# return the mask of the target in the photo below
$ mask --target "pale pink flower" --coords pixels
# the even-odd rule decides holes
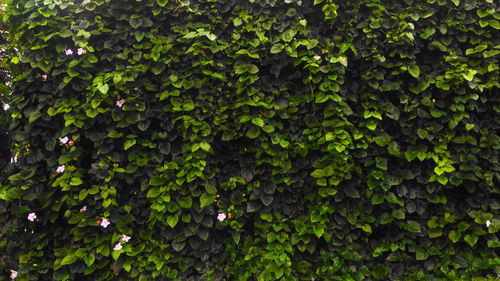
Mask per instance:
[[[43,80],[45,80],[49,77],[45,74],[43,74],[42,77]]]
[[[63,144],[66,144],[68,142],[69,138],[66,136],[62,138],[60,138],[60,142]]]
[[[490,220],[487,220],[486,223],[486,227],[488,227],[492,224]]]
[[[8,104],[4,104],[3,107],[3,108],[6,112],[10,107],[10,105]]]
[[[130,236],[124,235],[123,235],[121,239],[123,242],[127,242],[132,238]]]
[[[285,3],[291,3],[293,1],[291,0],[284,0]]]
[[[11,270],[10,269],[11,274],[10,277],[12,280],[16,279],[18,274],[17,271]]]
[[[78,48],[77,50],[77,54],[79,55],[83,55],[85,52],[86,51],[82,48]]]
[[[317,55],[313,57],[315,58],[314,59],[318,60],[321,59],[321,56]]]
[[[100,222],[100,227],[101,225],[104,229],[105,228],[111,223],[106,219],[102,219],[101,224]]]
[[[116,106],[121,107],[122,107],[122,105],[126,102],[124,101],[126,100],[122,99],[116,102]]]
[[[17,154],[16,154],[12,157],[11,158],[11,163],[17,163],[18,157],[17,159]]]
[[[30,213],[28,216],[28,220],[33,222],[37,217],[35,213]]]
[[[87,206],[83,206],[80,210],[80,212],[85,212],[87,210]]]
[[[57,173],[61,173],[64,172],[65,168],[65,165],[60,165],[62,166],[59,166],[56,170]]]
[[[217,217],[218,220],[222,222],[223,221],[226,219],[226,214],[224,213],[219,213]]]
[[[122,247],[121,243],[117,243],[114,248],[115,251],[118,251],[122,249]]]
[[[72,55],[73,53],[74,52],[70,49],[66,49],[65,52],[66,55]]]

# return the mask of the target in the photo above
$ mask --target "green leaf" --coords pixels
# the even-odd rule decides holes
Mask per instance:
[[[109,88],[110,87],[106,84],[98,84],[97,87],[99,91],[103,94],[106,94],[108,92]]]
[[[319,222],[321,219],[321,215],[319,211],[317,210],[313,210],[310,215],[310,218],[311,222],[316,223],[314,222]]]
[[[134,18],[129,21],[130,24],[134,29],[140,27],[142,24],[143,23],[142,18]]]
[[[313,227],[313,231],[318,238],[320,238],[324,233],[324,225],[322,224],[314,224]]]
[[[313,177],[316,178],[320,178],[324,177],[324,174],[323,169],[317,169],[315,170],[311,173],[312,178]]]
[[[172,216],[168,216],[167,218],[167,222],[171,228],[174,228],[178,221],[178,214]]]
[[[416,65],[410,65],[408,68],[409,73],[414,77],[417,78],[419,78],[420,72],[420,70],[418,66]]]
[[[253,139],[257,138],[260,134],[261,132],[259,128],[257,127],[253,127],[251,128],[246,132],[246,136],[252,139]]]
[[[131,147],[136,144],[136,139],[127,139],[124,143],[124,150],[128,150]]]
[[[422,39],[426,39],[428,38],[436,32],[434,31],[436,31],[434,27],[429,27],[425,29],[424,33],[423,33],[419,35]]]
[[[70,185],[75,186],[77,186],[83,184],[83,182],[81,178],[76,177],[72,177],[70,183]]]
[[[134,34],[135,37],[137,42],[140,42],[143,38],[145,35],[146,34],[142,31],[135,31]]]
[[[94,263],[95,259],[95,257],[93,253],[91,253],[83,257],[85,263],[88,267],[92,265]]]
[[[411,221],[407,221],[407,230],[411,232],[419,233],[421,232],[421,228],[420,224],[416,221],[410,220]]]
[[[419,261],[426,260],[428,256],[428,255],[425,250],[420,247],[417,247],[416,250],[416,260]]]
[[[270,51],[270,53],[274,54],[277,53],[281,52],[281,51],[284,47],[283,48],[283,44],[279,43],[274,45],[273,45]]]
[[[157,0],[157,2],[160,7],[164,7],[168,2],[168,0]]]
[[[360,198],[360,195],[358,191],[355,187],[350,186],[346,186],[344,189],[345,194],[349,197],[352,198]]]
[[[211,194],[207,193],[203,193],[200,197],[200,208],[202,209],[211,204],[215,202],[214,201],[216,197],[216,195]]]
[[[293,29],[289,29],[284,32],[283,31],[281,38],[282,36],[283,41],[288,42],[289,42],[293,39],[297,32],[297,31]]]
[[[88,194],[88,190],[84,189],[83,189],[81,190],[80,190],[78,199],[81,201],[82,201],[86,198]]]
[[[472,248],[475,245],[478,239],[478,236],[477,236],[473,234],[467,234],[464,238],[464,239]]]
[[[372,272],[371,272],[374,278],[380,280],[384,279],[387,276],[388,272],[388,268],[385,266],[380,264],[373,267]]]
[[[428,231],[429,238],[434,238],[441,237],[442,235],[442,229],[438,228],[429,228]]]
[[[37,110],[33,112],[29,115],[29,122],[30,124],[37,120],[38,119],[43,115],[40,111]]]
[[[448,234],[449,239],[454,243],[455,243],[460,239],[461,235],[461,233],[454,230],[451,230]]]
[[[153,198],[157,197],[161,194],[162,190],[160,188],[156,187],[154,187],[149,190],[147,194],[147,198]]]
[[[70,254],[68,255],[62,260],[60,265],[62,266],[64,265],[68,265],[74,263],[77,259],[77,258],[74,254]]]

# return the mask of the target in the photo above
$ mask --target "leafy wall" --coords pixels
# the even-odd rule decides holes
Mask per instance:
[[[12,58],[13,88],[9,110],[1,112],[10,118],[1,125],[10,132],[12,163],[3,158],[0,191],[0,268],[3,280],[15,271],[19,280],[451,280],[491,279],[499,275],[500,181],[499,9],[493,0],[313,1],[144,0],[140,1],[96,0],[11,0],[4,21],[9,23],[12,46],[22,55]]]

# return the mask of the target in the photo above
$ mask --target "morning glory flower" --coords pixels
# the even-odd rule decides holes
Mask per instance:
[[[126,100],[122,99],[116,102],[116,106],[121,107],[122,107],[122,105],[126,102],[124,101]]]
[[[317,55],[313,57],[315,58],[314,59],[318,60],[321,59],[321,56]]]
[[[32,221],[33,222],[37,217],[35,213],[30,213],[28,216],[28,220]]]
[[[87,210],[87,206],[83,206],[80,210],[80,212],[85,212]]]
[[[9,104],[4,104],[3,107],[3,108],[6,112],[10,107]]]
[[[105,228],[111,223],[106,219],[102,219],[101,223],[100,221],[100,227],[101,225],[104,229]]]
[[[10,277],[12,280],[16,279],[18,274],[17,271],[11,270],[10,269],[11,274]]]
[[[56,171],[57,173],[61,173],[64,172],[65,168],[65,165],[62,165],[58,167]]]
[[[127,242],[132,238],[130,236],[124,235],[123,235],[121,239],[123,242]]]
[[[118,251],[122,249],[122,247],[121,243],[117,243],[114,248],[115,251]]]
[[[224,213],[219,213],[217,217],[218,220],[222,222],[223,221],[226,219],[226,214]]]
[[[70,49],[66,49],[68,50],[65,50],[65,54],[68,55],[72,55],[73,53],[74,52]]]
[[[487,220],[486,223],[486,227],[488,227],[492,224],[490,220]]]
[[[86,53],[86,51],[82,48],[78,48],[77,50],[77,54],[80,55],[82,55]]]
[[[12,157],[11,158],[11,163],[17,163],[18,157],[17,159],[17,154],[16,154]]]
[[[45,74],[43,74],[42,77],[43,80],[45,80],[49,77]]]
[[[60,142],[63,144],[66,144],[68,142],[69,138],[66,136],[62,138],[60,138]]]

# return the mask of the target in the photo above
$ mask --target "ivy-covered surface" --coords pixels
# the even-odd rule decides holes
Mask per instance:
[[[500,97],[499,93],[500,11],[494,0],[354,0],[350,1],[248,0],[158,1],[80,0],[11,0],[3,20],[10,25],[10,43],[21,55],[12,59],[13,90],[2,128],[9,130],[11,159],[2,159],[0,198],[0,279],[35,280],[461,280],[493,280],[500,272],[499,242],[500,216]]]

